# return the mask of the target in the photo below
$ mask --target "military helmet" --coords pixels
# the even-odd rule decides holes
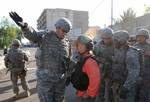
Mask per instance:
[[[64,29],[67,34],[72,28],[72,25],[70,21],[66,18],[60,18],[57,22],[56,20],[55,27],[58,28],[60,27]]]
[[[146,29],[140,29],[137,33],[136,37],[139,36],[145,36],[147,40],[148,38],[149,40],[149,31]]]
[[[128,31],[122,30],[118,30],[120,31],[117,31],[114,33],[113,40],[118,42],[121,43],[126,43],[127,42],[129,38],[129,34]]]
[[[78,37],[77,41],[78,41],[83,44],[85,44],[88,50],[92,50],[93,48],[93,43],[91,39],[87,36],[86,35],[82,35]]]
[[[14,39],[12,43],[12,46],[19,45],[17,46],[21,46],[21,42],[17,39]]]
[[[106,38],[113,37],[113,30],[111,28],[107,27],[108,28],[105,28],[100,31],[102,34],[101,33],[101,38]]]

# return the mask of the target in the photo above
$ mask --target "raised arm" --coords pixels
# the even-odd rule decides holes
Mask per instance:
[[[20,27],[21,27],[22,30],[25,37],[31,41],[36,43],[40,41],[42,38],[42,36],[43,32],[37,32],[31,27],[29,27],[27,23],[23,22],[22,16],[21,18],[16,12],[9,12],[9,15],[16,24]]]

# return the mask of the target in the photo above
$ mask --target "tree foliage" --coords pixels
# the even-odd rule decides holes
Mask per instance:
[[[11,23],[10,23],[6,17],[4,17],[1,19],[0,26],[0,48],[9,47],[13,39],[15,39],[21,31],[21,30]]]
[[[143,14],[147,14],[150,13],[150,5],[149,7],[145,7],[145,13]]]
[[[121,23],[123,24],[131,21],[135,19],[136,18],[136,14],[132,8],[128,8],[125,12],[124,10],[122,15],[120,15],[120,19],[116,20],[115,24],[118,23],[116,24]]]

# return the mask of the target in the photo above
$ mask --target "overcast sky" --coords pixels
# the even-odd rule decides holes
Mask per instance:
[[[56,8],[60,8],[76,10],[80,10],[89,11],[89,26],[97,26],[104,27],[104,25],[110,25],[111,11],[111,0],[1,0],[0,11],[0,17],[7,16],[5,17],[9,17],[8,14],[9,11],[15,11],[23,17],[25,21],[29,23],[29,25],[34,26],[32,27],[36,28],[36,25],[37,19],[45,8],[49,8],[53,9]],[[124,10],[127,10],[127,8],[133,8],[133,9],[137,14],[137,16],[141,16],[144,12],[144,6],[150,6],[150,0],[113,0],[114,2],[113,11],[114,15],[113,18],[116,19],[121,15]]]

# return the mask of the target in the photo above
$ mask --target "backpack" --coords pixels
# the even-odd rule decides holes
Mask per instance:
[[[91,59],[96,60],[94,57],[90,56],[88,57],[87,57],[83,60],[82,61],[78,61],[76,65],[75,64],[75,69],[72,74],[71,76],[71,80],[70,80],[74,88],[78,90],[83,91],[87,90],[89,85],[89,80],[88,75],[84,72],[82,70],[83,66],[88,58],[93,58]]]
[[[11,68],[18,68],[22,69],[23,68],[24,70],[25,64],[24,57],[24,53],[20,50],[10,50],[8,54],[9,58],[9,61]]]

